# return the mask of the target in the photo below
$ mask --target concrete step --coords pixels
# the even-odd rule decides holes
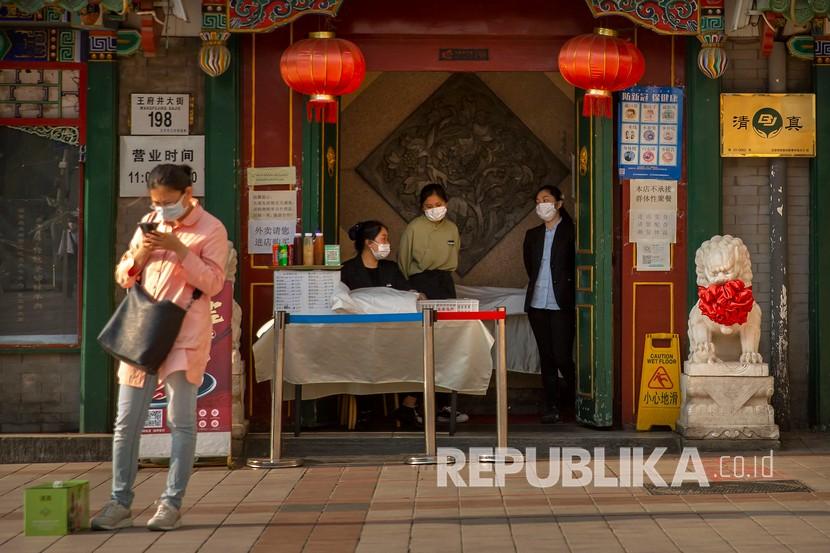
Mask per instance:
[[[508,433],[508,446],[521,450],[536,448],[538,458],[546,458],[550,447],[572,447],[592,450],[597,447],[605,448],[608,457],[615,456],[621,447],[643,447],[647,453],[658,447],[665,447],[670,452],[680,452],[680,437],[673,432],[642,432],[615,430],[594,430],[575,424],[560,424],[551,426],[531,425],[517,425]],[[321,461],[333,461],[339,458],[346,459],[369,455],[385,457],[415,455],[424,452],[424,438],[422,433],[412,432],[366,432],[356,433],[334,432],[308,432],[296,437],[291,434],[283,434],[283,456],[311,458]],[[453,437],[444,432],[439,432],[435,440],[438,447],[453,447],[466,451],[474,447],[494,447],[496,443],[494,428],[482,429],[464,426]],[[245,457],[267,457],[270,446],[270,436],[266,433],[252,433],[247,436],[245,442]]]
[[[799,431],[783,433],[780,445],[763,441],[706,441],[684,442],[678,434],[668,431],[642,432],[614,429],[598,430],[571,423],[550,426],[531,424],[512,424],[509,430],[508,445],[521,450],[531,447],[536,448],[540,459],[551,447],[606,448],[606,456],[610,458],[622,447],[643,447],[647,453],[658,447],[666,447],[668,452],[677,453],[684,447],[697,447],[703,452],[727,451],[733,453],[762,451],[772,449],[789,452],[830,452],[830,433]],[[314,463],[334,463],[363,462],[379,464],[399,461],[403,456],[421,454],[424,449],[423,433],[413,432],[333,432],[309,431],[296,438],[288,432],[283,435],[283,456],[301,456]],[[98,462],[111,460],[112,434],[0,434],[0,464],[59,462]],[[454,437],[439,431],[436,442],[439,447],[454,447],[465,451],[473,447],[494,447],[496,442],[494,425],[462,424]],[[266,433],[249,433],[243,441],[234,441],[234,457],[238,465],[243,465],[246,458],[268,456],[270,435]]]
[[[0,434],[0,464],[72,462],[94,462],[111,460],[112,454],[112,434]]]

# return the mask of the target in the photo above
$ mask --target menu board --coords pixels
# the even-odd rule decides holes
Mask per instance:
[[[276,270],[274,274],[274,311],[282,311],[295,314],[332,314],[332,296],[340,279],[340,271],[326,270]]]
[[[618,168],[620,179],[657,179],[680,180],[681,173],[683,89],[674,87],[632,87],[620,93],[619,122],[618,131],[619,151]]]

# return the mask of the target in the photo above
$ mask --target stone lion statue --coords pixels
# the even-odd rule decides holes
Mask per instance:
[[[692,309],[689,316],[688,331],[690,343],[689,361],[695,363],[720,363],[727,350],[728,340],[734,341],[738,336],[740,343],[740,359],[723,359],[728,362],[738,360],[743,364],[762,362],[759,347],[761,328],[761,310],[751,294],[752,275],[751,261],[748,249],[740,238],[725,235],[713,237],[702,244],[696,253],[695,260],[699,300]]]

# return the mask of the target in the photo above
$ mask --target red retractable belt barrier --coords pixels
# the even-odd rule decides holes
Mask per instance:
[[[506,320],[506,311],[496,311],[461,312],[452,311],[454,312],[445,311],[447,312],[438,311],[435,313],[437,321],[462,320]]]

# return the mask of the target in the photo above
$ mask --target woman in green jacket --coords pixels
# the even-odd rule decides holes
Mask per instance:
[[[410,222],[402,235],[398,256],[399,267],[413,288],[431,300],[452,299],[457,298],[452,273],[457,269],[460,247],[460,236],[458,228],[454,223],[446,218],[447,212],[448,196],[443,186],[435,183],[425,185],[420,193],[420,208],[424,213]],[[443,423],[449,422],[451,415],[448,394],[438,394],[440,404],[445,404],[438,409],[437,420]],[[456,411],[456,422],[463,423],[470,419],[468,415]]]
[[[409,223],[402,236],[398,256],[398,263],[404,276],[409,280],[414,289],[426,295],[429,300],[454,299],[456,295],[452,274],[457,269],[460,246],[460,237],[458,227],[451,221],[446,219],[448,198],[446,191],[440,184],[433,183],[425,186],[420,193],[420,206],[423,214]]]

